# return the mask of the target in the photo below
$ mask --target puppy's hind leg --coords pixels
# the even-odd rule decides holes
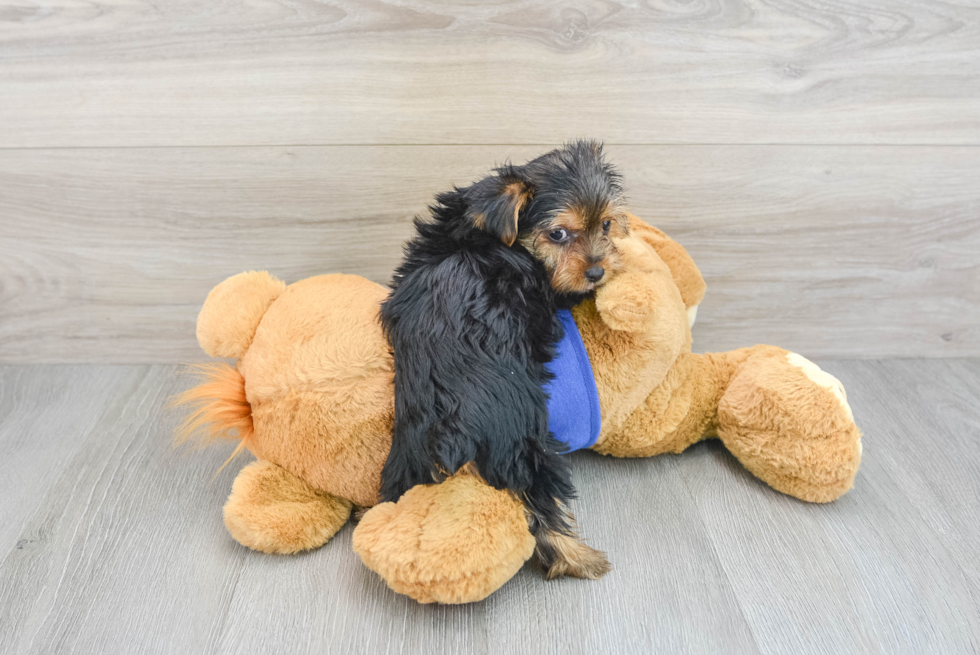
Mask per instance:
[[[546,578],[550,580],[565,576],[587,579],[599,579],[612,569],[604,552],[591,548],[577,535],[574,518],[567,510],[563,510],[565,526],[558,528],[541,526],[535,535],[536,543],[535,553],[539,561],[546,571]]]
[[[578,536],[574,518],[567,508],[567,503],[574,495],[569,466],[567,459],[550,450],[533,451],[531,468],[536,474],[531,484],[523,494],[530,529],[536,540],[535,553],[549,580],[564,576],[592,579],[598,579],[609,571],[611,567],[604,553],[588,546]]]

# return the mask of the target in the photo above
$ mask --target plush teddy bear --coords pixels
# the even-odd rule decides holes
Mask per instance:
[[[393,588],[421,602],[463,603],[483,599],[510,579],[531,556],[535,546],[520,499],[488,485],[468,466],[441,482],[413,487],[395,503],[378,503],[380,475],[389,450],[394,417],[392,356],[378,321],[378,309],[388,290],[362,277],[338,274],[313,277],[288,286],[264,272],[247,272],[228,278],[211,291],[198,317],[197,336],[204,351],[213,357],[237,358],[237,369],[225,364],[206,365],[206,380],[179,398],[198,406],[181,431],[185,437],[203,426],[210,436],[233,436],[258,459],[239,472],[224,510],[226,528],[244,546],[270,553],[291,553],[322,546],[347,522],[354,506],[368,508],[353,532],[354,551]],[[601,429],[592,451],[618,457],[642,457],[679,452],[706,438],[718,438],[753,475],[782,492],[813,503],[833,501],[851,488],[861,457],[860,436],[840,382],[801,356],[766,344],[722,353],[692,354],[690,328],[706,285],[686,250],[661,232],[631,216],[631,234],[617,243],[625,264],[622,271],[572,311],[588,356],[599,397]]]

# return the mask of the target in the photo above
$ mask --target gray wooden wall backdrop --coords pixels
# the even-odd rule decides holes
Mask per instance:
[[[0,0],[0,362],[173,362],[200,358],[193,335],[196,312],[207,291],[222,278],[245,269],[268,269],[288,281],[332,270],[359,273],[383,283],[396,262],[413,214],[422,211],[435,191],[472,179],[494,163],[532,156],[572,136],[604,138],[626,178],[634,210],[685,243],[704,271],[710,287],[695,330],[696,348],[712,350],[770,341],[816,357],[980,356],[980,6],[971,0],[648,0],[644,2],[550,2],[523,0],[459,4],[419,0],[381,1],[153,2],[26,3]]]

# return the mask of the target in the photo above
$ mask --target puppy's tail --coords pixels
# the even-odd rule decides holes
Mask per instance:
[[[253,435],[252,409],[245,396],[245,379],[236,369],[225,363],[211,363],[191,366],[191,372],[200,378],[200,384],[174,397],[171,402],[172,407],[187,407],[192,411],[176,430],[175,441],[178,445],[195,438],[206,444],[217,439],[239,439],[240,443],[219,471],[244,449]]]

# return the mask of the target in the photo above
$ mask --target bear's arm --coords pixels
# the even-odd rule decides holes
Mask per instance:
[[[688,253],[682,246],[658,229],[646,223],[630,213],[629,217],[631,233],[651,245],[668,267],[687,308],[697,306],[703,298],[706,286],[701,273]]]

